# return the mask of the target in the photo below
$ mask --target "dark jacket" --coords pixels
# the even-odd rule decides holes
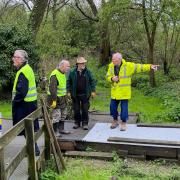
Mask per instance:
[[[73,99],[74,98],[77,96],[77,72],[78,74],[77,69],[77,67],[76,67],[72,69],[71,68],[67,82],[67,92],[70,92]],[[91,92],[95,92],[95,88],[96,84],[95,80],[90,70],[86,68],[85,67],[84,73],[86,80],[85,91],[86,97],[90,97],[91,96]]]

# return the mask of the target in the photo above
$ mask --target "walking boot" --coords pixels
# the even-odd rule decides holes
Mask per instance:
[[[80,124],[75,122],[73,128],[74,129],[76,129],[80,127]]]
[[[83,130],[88,130],[88,125],[84,125],[82,126]]]
[[[110,127],[111,129],[115,129],[119,124],[118,125],[118,120],[113,120],[111,126]]]
[[[120,130],[122,131],[126,131],[126,122],[121,122],[121,126]]]
[[[63,121],[59,121],[59,133],[62,134],[70,134],[70,131],[68,131],[64,130],[64,122]]]

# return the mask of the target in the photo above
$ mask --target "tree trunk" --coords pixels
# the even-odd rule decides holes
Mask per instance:
[[[164,75],[168,75],[169,73],[167,60],[166,59],[163,61],[163,65]]]
[[[108,29],[106,26],[106,28],[104,27],[102,31],[102,37],[100,51],[100,65],[103,65],[101,66],[108,64],[110,59],[111,54],[110,51],[111,53],[110,48],[110,42]]]
[[[153,42],[151,47],[149,44],[149,55],[148,59],[150,64],[154,64],[154,52],[153,54],[154,50],[154,44]],[[156,85],[154,72],[152,69],[149,74],[150,76],[150,83],[151,87],[155,87]]]
[[[31,14],[30,16],[29,23],[29,27],[32,31],[34,38],[36,38],[37,33],[41,24],[43,20],[44,14],[46,10],[48,4],[48,0],[36,0]]]

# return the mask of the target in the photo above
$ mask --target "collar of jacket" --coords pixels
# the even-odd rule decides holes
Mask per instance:
[[[126,65],[126,62],[123,58],[122,61],[121,65],[122,67],[125,63]],[[112,62],[108,65],[111,67],[114,67],[114,64]]]

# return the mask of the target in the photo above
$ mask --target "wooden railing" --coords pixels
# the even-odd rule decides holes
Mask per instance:
[[[50,159],[51,147],[52,147],[56,162],[57,171],[60,172],[60,168],[65,170],[65,166],[62,157],[62,155],[53,132],[46,106],[42,99],[43,106],[39,108],[23,119],[18,123],[6,132],[0,139],[0,180],[6,180],[12,175],[14,171],[20,163],[25,157],[27,157],[28,163],[28,179],[35,180],[39,179],[38,178],[38,172],[40,172],[44,167],[45,161]],[[12,142],[19,133],[25,129],[26,138],[26,144],[25,146],[21,148],[20,152],[16,155],[8,165],[6,168],[5,163],[5,147]],[[35,144],[39,138],[44,132],[44,146],[41,150],[40,156],[36,159],[35,152]],[[44,120],[44,124],[43,124],[38,132],[34,132],[34,120],[38,118],[42,118]],[[61,165],[58,163],[61,162]]]

